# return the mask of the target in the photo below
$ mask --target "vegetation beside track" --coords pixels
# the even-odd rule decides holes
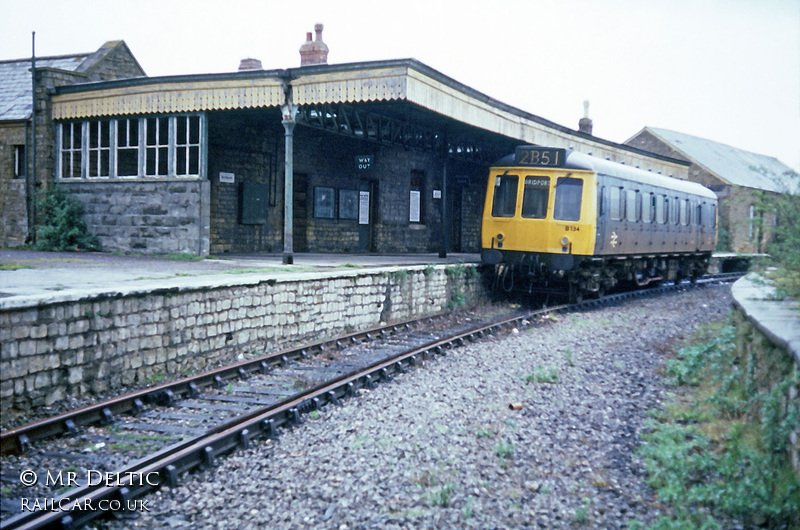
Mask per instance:
[[[669,506],[670,517],[663,516],[654,527],[660,529],[687,528],[724,528],[723,517],[736,519],[748,526],[767,526],[771,528],[797,528],[800,523],[800,481],[793,470],[788,450],[791,433],[800,426],[800,400],[790,398],[789,387],[800,385],[800,374],[795,367],[773,365],[768,368],[783,374],[777,384],[772,380],[771,389],[764,390],[764,381],[759,381],[753,352],[745,353],[737,350],[737,328],[731,320],[706,327],[667,364],[667,375],[675,389],[664,409],[653,411],[639,453],[649,473],[647,481],[657,492],[659,501]]]

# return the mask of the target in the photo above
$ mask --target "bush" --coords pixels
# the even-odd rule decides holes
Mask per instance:
[[[64,193],[57,185],[49,190],[39,205],[41,224],[37,225],[37,237],[35,247],[38,250],[57,251],[100,250],[99,240],[93,235],[89,234],[83,217],[83,207],[78,201]]]

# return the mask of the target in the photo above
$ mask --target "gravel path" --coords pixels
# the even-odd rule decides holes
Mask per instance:
[[[730,308],[729,287],[713,287],[581,314],[562,316],[547,324],[482,341],[454,351],[354,399],[324,411],[274,440],[261,442],[222,461],[214,470],[185,477],[185,483],[172,491],[165,487],[148,499],[150,512],[138,519],[106,522],[105,528],[151,528],[165,526],[193,528],[576,528],[625,528],[635,520],[650,525],[663,512],[643,480],[643,468],[634,454],[645,411],[658,405],[666,390],[661,371],[667,352],[702,323],[725,318]],[[509,404],[522,404],[514,411]]]

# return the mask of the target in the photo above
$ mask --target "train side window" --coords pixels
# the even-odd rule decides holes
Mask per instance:
[[[627,205],[626,203],[627,220],[631,222],[635,222],[639,220],[640,200],[639,192],[634,190],[628,190],[626,196],[627,194]]]
[[[513,217],[515,213],[518,184],[518,175],[498,175],[495,179],[495,186],[493,199],[492,212],[492,217]]]
[[[668,199],[662,195],[658,195],[656,202],[656,219],[659,224],[664,224],[667,222],[668,210]]]
[[[673,204],[673,211],[671,215],[674,224],[677,225],[680,223],[680,216],[681,208],[680,206],[681,202],[679,198],[675,196],[675,200]]]
[[[550,181],[550,177],[532,176],[525,176],[522,210],[522,217],[526,218],[543,219],[547,216],[547,211],[549,199]]]
[[[611,187],[609,200],[610,206],[610,217],[614,220],[621,220],[624,215],[624,198],[622,195],[622,188],[616,187]]]
[[[581,207],[583,188],[583,180],[581,179],[566,177],[559,177],[556,182],[556,186],[554,208],[554,219],[568,221],[580,221]]]
[[[647,223],[651,223],[654,221],[655,209],[655,194],[649,193],[642,199],[642,218],[643,222]]]
[[[716,228],[716,220],[717,222],[716,213],[716,205],[711,204],[711,208],[710,219],[710,224],[711,228]]]
[[[702,217],[703,206],[701,202],[696,205],[696,213],[695,222],[697,226],[702,226],[703,222]]]
[[[690,200],[686,199],[680,202],[680,223],[686,227],[689,223],[689,216],[690,212],[689,205],[689,201]]]

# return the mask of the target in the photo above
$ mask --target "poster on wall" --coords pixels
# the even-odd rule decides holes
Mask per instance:
[[[359,194],[357,190],[347,190],[343,189],[339,191],[339,219],[359,219]]]
[[[327,187],[315,187],[315,196],[314,201],[315,207],[314,211],[317,218],[334,218],[335,209],[334,208],[335,202],[334,189]]]
[[[369,224],[369,219],[370,191],[360,191],[359,200],[359,225],[365,225]]]
[[[411,190],[410,193],[410,202],[409,221],[415,223],[419,223],[421,218],[420,216],[421,206],[421,191]]]

